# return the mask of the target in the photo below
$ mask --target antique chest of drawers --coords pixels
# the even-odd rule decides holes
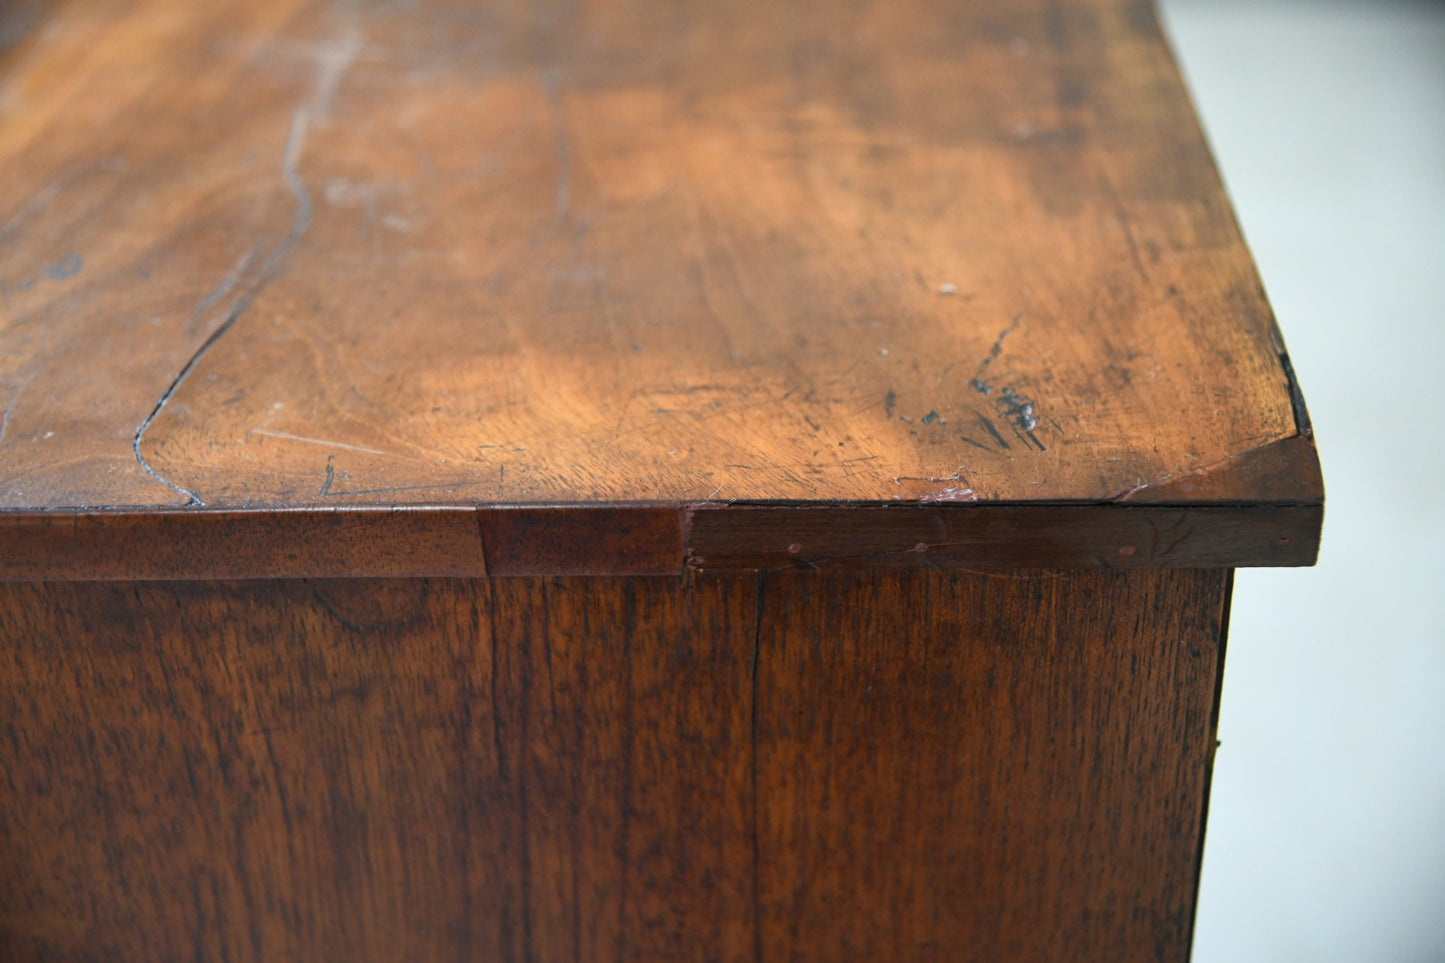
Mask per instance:
[[[1132,0],[808,0],[757,5],[739,0],[73,1],[0,8],[0,958],[20,960],[1162,960],[1188,957],[1233,572],[1236,567],[1312,564],[1324,498],[1309,422],[1271,314],[1151,7]]]

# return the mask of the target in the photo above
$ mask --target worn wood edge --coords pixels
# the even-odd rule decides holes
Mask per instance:
[[[686,548],[687,517],[680,505],[636,505],[485,507],[477,509],[478,525],[490,576],[585,575],[676,575],[682,571]]]
[[[1311,565],[1317,556],[1323,504],[1313,502],[1293,505],[1046,504],[1000,503],[921,505],[916,503],[552,505],[260,510],[181,509],[144,512],[0,512],[0,579],[17,581],[395,577],[468,577],[689,575],[701,571],[844,567],[888,569],[924,567],[993,570],[1032,568],[1191,568]]]
[[[204,510],[45,512],[0,513],[0,578],[11,580],[112,580],[221,579],[378,576],[418,574],[470,576],[487,574],[475,510],[467,506],[397,510]]]
[[[1225,577],[1224,591],[1220,606],[1214,685],[1209,724],[1209,742],[1204,764],[1204,780],[1201,795],[1192,891],[1195,895],[1190,910],[1186,946],[1192,948],[1198,919],[1198,894],[1200,890],[1207,832],[1209,805],[1217,751],[1220,745],[1218,737],[1223,687],[1234,584],[1234,572],[1230,571]]]
[[[1259,303],[1265,307],[1270,343],[1279,365],[1284,388],[1291,407],[1295,434],[1198,468],[1188,469],[1126,489],[1115,496],[1116,500],[1157,503],[1193,501],[1294,504],[1324,502],[1324,484],[1312,424],[1301,385],[1290,358],[1279,322],[1251,255],[1251,271]],[[1204,158],[1225,202],[1225,215],[1242,245],[1248,249],[1232,197],[1225,187],[1219,165],[1189,85],[1179,68],[1181,62],[1171,37],[1159,21],[1156,0],[1150,0],[1132,8],[1169,57],[1178,83],[1189,95],[1184,98],[1184,108],[1194,129],[1206,138]]]
[[[871,505],[837,508],[754,506],[700,506],[691,518],[687,563],[694,569],[756,569],[857,567],[886,569],[923,567],[998,570],[1037,568],[1085,569],[1285,567],[1313,565],[1317,557],[1324,504],[1318,502],[1293,505],[1041,504],[996,503],[940,506]]]
[[[1322,504],[1325,494],[1319,459],[1312,434],[1301,433],[1235,455],[1212,464],[1174,474],[1126,489],[1115,496],[1115,501],[1156,504],[1228,503],[1249,504]]]
[[[677,575],[683,571],[685,517],[679,506],[654,505],[486,507],[462,506],[264,510],[182,509],[156,511],[0,512],[0,580],[136,580],[383,577],[456,577],[582,575]]]
[[[1203,466],[1188,469],[1129,487],[1116,494],[1112,500],[1162,504],[1185,503],[1322,504],[1326,495],[1310,414],[1276,319],[1270,318],[1270,335],[1292,411],[1296,433]],[[1261,286],[1260,299],[1268,300]]]

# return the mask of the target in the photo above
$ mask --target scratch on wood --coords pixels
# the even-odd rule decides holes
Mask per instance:
[[[992,393],[992,386],[984,380],[984,376],[990,366],[1001,355],[1006,338],[1018,327],[1022,318],[1022,312],[1014,316],[1009,324],[1000,333],[990,349],[989,353],[979,365],[969,384],[975,391],[986,396]]]
[[[963,467],[946,476],[895,476],[892,480],[896,486],[905,481],[915,481],[931,483],[954,482],[962,482],[967,480],[963,477]]]
[[[980,414],[976,414],[981,426],[993,439],[996,443],[1006,450],[1011,449],[1008,443],[997,429],[990,419]]]
[[[385,455],[385,452],[360,446],[328,440],[303,436],[260,428],[254,428],[247,434],[256,434],[286,440],[376,455]]]
[[[204,318],[215,305],[228,295],[250,266],[260,248],[254,247],[241,257],[233,268],[217,287],[205,297],[187,321],[183,330],[188,332],[200,321]]]
[[[43,187],[0,226],[0,242],[9,240],[31,215],[43,210],[60,190],[79,175],[85,172],[85,168],[74,167],[63,172]],[[9,308],[9,284],[0,276],[0,305]],[[4,267],[8,262],[11,249],[10,245],[5,245],[0,251],[5,252],[0,259],[0,268]]]
[[[38,192],[0,227],[0,240],[7,240],[30,215],[44,208],[66,183],[76,175],[77,171],[67,171],[48,184]]]
[[[318,493],[318,497],[326,497],[330,492],[335,479],[334,464],[334,455],[328,455],[325,467],[325,477],[322,485]]]
[[[345,497],[378,494],[387,494],[401,492],[435,490],[454,488],[466,483],[462,482],[449,482],[447,483],[396,486],[387,486],[363,489],[350,489],[342,491],[332,491],[328,493],[329,497]]]
[[[1265,444],[1256,446],[1215,461],[1180,471],[1167,474],[1147,481],[1140,479],[1134,484],[1110,495],[1106,500],[1116,502],[1128,501],[1136,494],[1152,487],[1169,483],[1182,478],[1198,475],[1204,475],[1261,452],[1280,442],[1273,441]]]
[[[954,483],[940,490],[921,494],[917,497],[920,503],[931,502],[951,502],[962,501],[971,502],[979,500],[964,474],[964,468],[960,467],[948,476],[899,476],[892,479],[895,485],[901,485],[906,481],[923,482],[931,484]]]
[[[1124,239],[1133,265],[1139,274],[1146,282],[1150,279],[1143,261],[1126,211],[1114,185],[1108,177],[1104,175],[1101,179],[1104,191],[1113,209],[1114,216]]]
[[[547,98],[554,129],[554,145],[558,171],[554,206],[556,216],[560,219],[565,219],[570,205],[571,183],[571,147],[562,106],[559,80],[557,70],[548,70],[545,79]]]
[[[971,487],[951,486],[934,492],[927,492],[918,496],[918,502],[923,503],[948,502],[977,502],[977,496]]]
[[[1003,329],[992,346],[988,355],[980,367],[980,372],[989,366],[1001,355],[1005,339],[1016,329],[1021,321],[1022,316],[1020,312],[1014,316],[1008,326]]]
[[[178,389],[207,353],[234,325],[254,300],[279,271],[286,256],[308,229],[312,213],[311,200],[297,167],[308,124],[307,108],[299,107],[293,113],[283,151],[282,176],[296,203],[296,212],[291,229],[271,252],[253,280],[231,307],[221,322],[199,346],[162,394],[152,410],[137,428],[133,440],[133,452],[139,464],[153,479],[185,497],[191,507],[202,507],[206,504],[198,495],[159,474],[143,455],[141,448],[144,435]],[[218,302],[241,274],[234,271],[219,287],[224,289],[219,296],[212,292],[201,304]]]
[[[1177,517],[1167,530],[1167,534],[1159,525],[1153,516],[1145,514],[1145,519],[1151,529],[1150,559],[1158,559],[1167,556],[1193,533],[1187,525],[1185,516],[1181,515]],[[1170,539],[1167,545],[1160,549],[1161,537],[1166,537]],[[1182,528],[1184,534],[1178,534]]]
[[[361,52],[363,45],[361,36],[355,25],[351,24],[340,38],[317,47],[315,55],[318,73],[315,94],[311,103],[311,114],[318,122],[326,119],[343,75]]]
[[[14,389],[3,410],[0,414],[0,446],[3,446],[4,440],[8,431],[8,425],[13,407],[33,378],[33,374]]]

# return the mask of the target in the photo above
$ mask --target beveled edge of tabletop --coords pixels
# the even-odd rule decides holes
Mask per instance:
[[[478,504],[454,503],[350,506],[266,505],[199,507],[136,506],[0,509],[0,581],[102,581],[330,578],[625,576],[691,576],[705,572],[833,568],[890,569],[929,568],[978,570],[1287,567],[1314,565],[1318,555],[1324,508],[1324,486],[1310,418],[1287,355],[1277,339],[1296,424],[1296,433],[1205,466],[1140,483],[1096,500],[979,501],[961,498],[860,502],[828,501],[658,501]]]
[[[707,571],[947,568],[972,570],[1293,567],[1316,563],[1324,513],[1324,486],[1311,423],[1286,353],[1280,350],[1296,415],[1297,434],[1206,466],[1131,487],[1100,501],[688,502],[457,504],[338,507],[255,506],[207,508],[134,507],[0,510],[0,581],[102,581],[327,578],[623,576],[690,576]]]
[[[1317,557],[1324,501],[1307,499],[1296,503],[950,503],[728,503],[593,505],[435,506],[386,508],[0,512],[0,580],[29,581],[335,578],[695,575],[704,572],[771,569],[862,568],[866,569],[951,568],[975,570],[1277,567],[1312,565]]]

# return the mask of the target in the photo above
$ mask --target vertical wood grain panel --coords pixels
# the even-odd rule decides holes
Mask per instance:
[[[752,954],[751,886],[753,829],[749,807],[751,682],[755,611],[753,578],[717,580],[702,591],[684,591],[677,580],[496,580],[489,584],[498,656],[496,705],[509,707],[500,742],[518,753],[505,764],[520,797],[527,862],[519,960],[742,959]]]
[[[215,583],[0,583],[0,959],[121,960],[1113,960],[1181,958],[1187,952],[1227,572],[979,574],[838,572],[671,578],[219,582]]]
[[[1187,958],[1189,939],[1227,572],[1052,573],[997,577],[918,572],[889,577],[843,573],[770,575],[764,592],[758,701],[762,938],[769,959],[1006,960],[1158,960]]]
[[[196,584],[0,584],[0,959],[419,960],[735,959],[751,952],[751,817],[747,799],[754,580],[749,577],[686,593],[677,580],[346,581]]]

